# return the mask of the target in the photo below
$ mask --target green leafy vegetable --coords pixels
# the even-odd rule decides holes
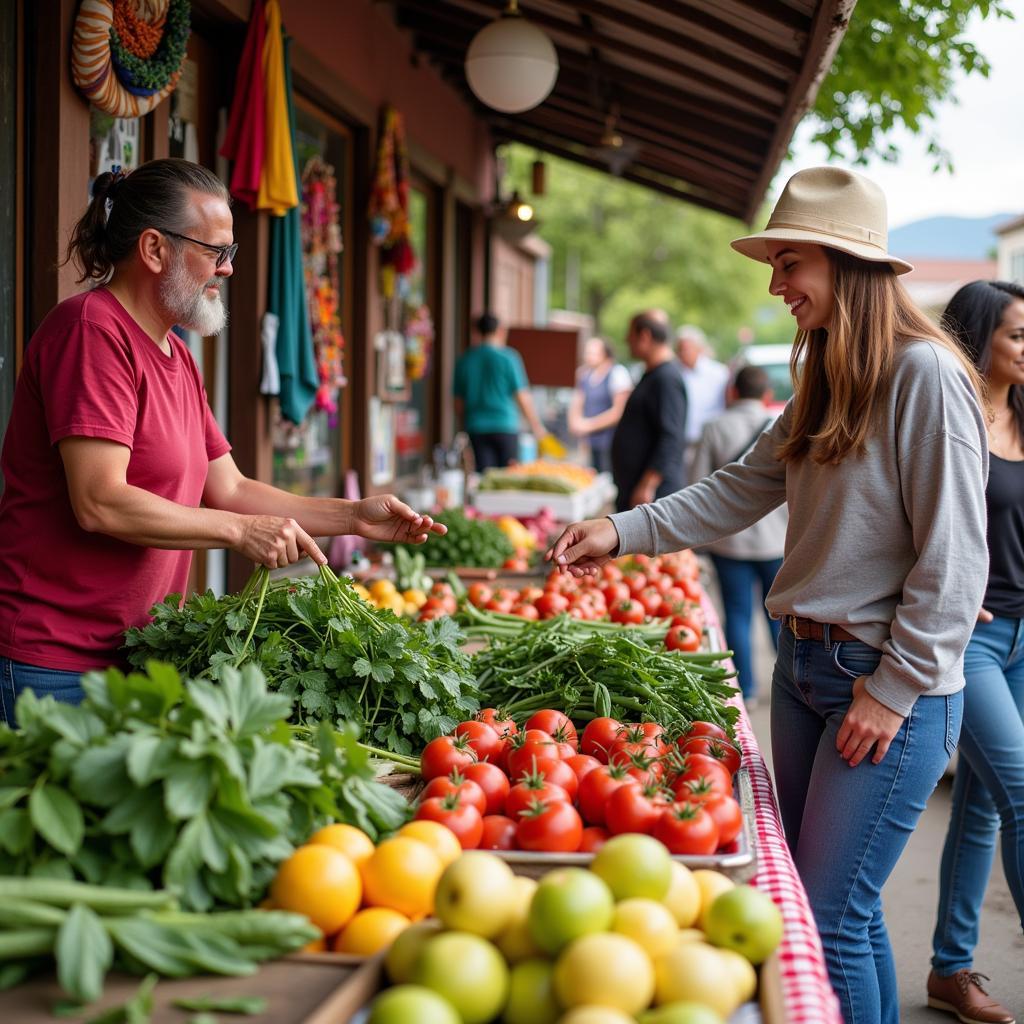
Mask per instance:
[[[77,901],[104,915],[166,908],[167,896],[150,890],[165,886],[189,909],[250,906],[261,898],[279,863],[323,823],[340,820],[358,826],[373,838],[401,826],[410,812],[400,793],[374,780],[374,768],[353,727],[337,731],[324,722],[298,739],[286,722],[292,698],[268,691],[259,667],[221,668],[219,681],[182,681],[174,669],[152,662],[147,673],[91,673],[82,680],[87,696],[81,707],[62,705],[27,691],[16,702],[17,731],[0,724],[0,794],[7,805],[0,818],[0,875],[41,876],[0,882],[0,928],[68,930],[68,947],[82,946],[87,956],[62,983],[77,995],[91,991],[104,946],[91,917],[77,912],[62,925],[37,904],[70,909]],[[165,947],[149,966],[164,972]]]
[[[432,533],[420,549],[428,565],[446,567],[466,566],[473,567],[498,568],[515,553],[512,543],[496,523],[488,519],[468,518],[463,510],[457,508],[444,511],[434,518],[448,527],[448,531],[443,537]]]
[[[183,673],[211,680],[196,698],[217,722],[230,715],[214,684],[226,666],[247,662],[260,666],[269,687],[294,700],[293,721],[304,724],[345,721],[355,724],[367,741],[397,755],[409,755],[469,716],[480,706],[467,658],[458,645],[462,637],[456,624],[444,617],[428,623],[410,623],[387,611],[375,609],[360,599],[347,579],[340,580],[326,567],[316,577],[270,581],[265,569],[257,570],[241,594],[216,598],[209,594],[193,596],[180,608],[176,594],[153,609],[154,622],[125,636],[129,662],[140,667],[155,657],[172,663]],[[183,779],[177,797],[186,801],[192,792]]]
[[[204,996],[200,997],[174,999],[174,1006],[183,1010],[202,1012],[219,1012],[252,1015],[263,1013],[266,1009],[268,1004],[265,998],[257,996],[248,997],[244,996],[227,997]]]

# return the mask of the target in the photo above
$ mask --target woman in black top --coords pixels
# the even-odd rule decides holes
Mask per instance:
[[[957,336],[987,381],[993,414],[989,428],[990,462],[987,490],[989,569],[984,605],[965,655],[965,701],[950,824],[941,861],[939,906],[928,987],[928,1005],[986,1024],[1010,1024],[1015,1017],[985,993],[972,964],[982,903],[1000,830],[1003,866],[1018,912],[1024,925],[1024,288],[1011,283],[976,281],[958,290],[944,313],[945,327]]]

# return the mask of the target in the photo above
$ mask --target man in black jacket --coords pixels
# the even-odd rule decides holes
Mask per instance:
[[[636,315],[631,322],[627,339],[632,356],[645,364],[645,373],[631,394],[613,438],[611,456],[613,478],[618,490],[616,511],[624,511],[676,491],[684,485],[682,454],[684,449],[687,412],[687,396],[680,368],[669,344],[671,333],[667,315],[662,310],[650,310]]]

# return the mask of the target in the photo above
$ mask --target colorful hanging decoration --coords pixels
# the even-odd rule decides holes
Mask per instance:
[[[275,216],[281,216],[298,206],[299,198],[294,169],[295,161],[288,118],[288,96],[284,73],[282,20],[279,0],[254,0],[247,35],[237,73],[226,135],[220,154],[234,162],[230,187],[231,194],[255,210],[267,210]]]
[[[404,331],[406,349],[405,356],[407,377],[411,380],[423,379],[427,374],[429,368],[434,336],[434,328],[430,311],[427,305],[423,304],[412,311],[405,324]]]
[[[301,233],[306,289],[320,384],[315,397],[315,406],[332,414],[337,411],[338,391],[347,384],[343,367],[344,340],[340,316],[339,257],[343,249],[340,227],[340,209],[337,199],[337,182],[334,168],[318,155],[308,159],[302,174]]]
[[[82,93],[100,110],[119,118],[140,117],[152,110],[174,90],[180,77],[190,31],[190,0],[83,0],[76,17],[71,54],[73,80]]]
[[[369,206],[372,241],[381,248],[381,289],[385,298],[392,298],[397,290],[401,295],[417,262],[412,244],[408,212],[410,179],[409,163],[402,115],[390,105],[383,113],[377,159],[376,175]]]

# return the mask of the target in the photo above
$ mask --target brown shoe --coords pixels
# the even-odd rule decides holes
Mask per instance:
[[[939,976],[934,970],[930,973],[927,983],[927,1006],[953,1013],[962,1024],[1015,1024],[1015,1017],[1010,1011],[990,997],[981,985],[982,980],[989,981],[987,976],[966,969],[962,969],[947,977]]]

